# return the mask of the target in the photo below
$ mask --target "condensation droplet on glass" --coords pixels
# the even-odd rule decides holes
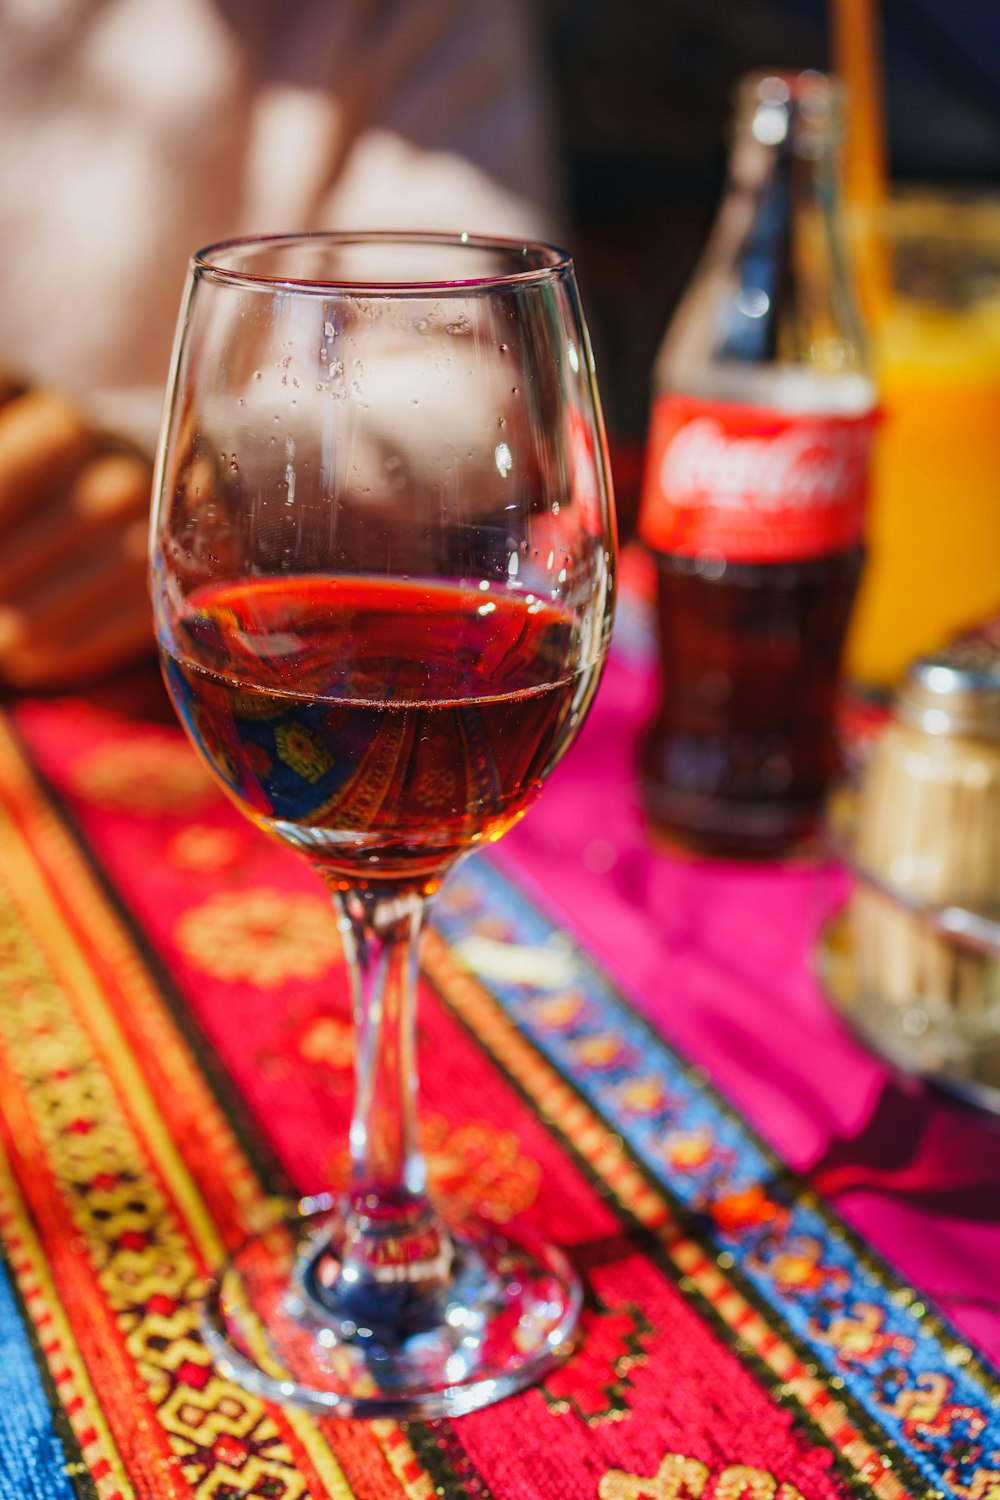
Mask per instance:
[[[506,353],[508,349],[508,345],[505,343],[499,343],[499,349],[501,353]]]
[[[323,332],[325,337],[329,339],[333,337],[335,332],[334,325],[329,320],[324,322]]]
[[[262,373],[259,369],[253,372],[253,380],[260,380],[262,377]]]

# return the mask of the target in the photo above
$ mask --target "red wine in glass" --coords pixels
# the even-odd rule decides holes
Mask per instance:
[[[495,840],[524,813],[579,728],[597,685],[597,665],[574,668],[572,616],[532,596],[447,583],[304,575],[207,586],[190,594],[163,653],[166,679],[180,718],[229,793],[256,822],[307,852],[327,876],[345,884],[411,881],[429,893],[458,856],[483,840]]]

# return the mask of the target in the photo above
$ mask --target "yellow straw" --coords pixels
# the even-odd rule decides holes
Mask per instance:
[[[881,322],[888,308],[890,281],[883,211],[887,196],[886,142],[883,77],[878,0],[830,0],[831,49],[834,67],[847,89],[847,134],[844,161],[844,191],[862,301],[872,323]]]
[[[831,0],[832,51],[835,70],[847,88],[848,129],[844,165],[845,196],[850,207],[880,205],[886,198],[886,148],[878,0]]]

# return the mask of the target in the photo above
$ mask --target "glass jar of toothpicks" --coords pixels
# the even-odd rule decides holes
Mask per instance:
[[[928,1075],[986,1106],[1000,1110],[1000,649],[987,633],[963,638],[912,665],[895,700],[893,715],[873,748],[860,788],[847,855],[854,883],[847,907],[826,935],[823,967],[834,1001],[872,1045],[907,1070]]]

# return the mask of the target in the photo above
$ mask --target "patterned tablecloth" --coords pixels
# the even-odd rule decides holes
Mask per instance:
[[[326,1422],[269,1407],[214,1374],[198,1335],[198,1293],[219,1255],[290,1195],[343,1181],[353,1044],[336,929],[314,876],[231,810],[193,758],[150,679],[95,696],[11,704],[0,729],[0,1498],[425,1499],[437,1495],[499,1500],[830,1500],[850,1494],[1000,1497],[999,1324],[1000,1160],[995,1122],[891,1073],[854,1043],[825,1005],[809,972],[812,937],[838,886],[835,870],[688,864],[651,850],[637,810],[632,764],[652,678],[626,622],[585,736],[530,816],[493,855],[466,863],[445,886],[425,946],[421,1023],[423,1132],[436,1194],[505,1224],[529,1220],[567,1247],[588,1287],[584,1345],[542,1386],[476,1415],[428,1424]]]

